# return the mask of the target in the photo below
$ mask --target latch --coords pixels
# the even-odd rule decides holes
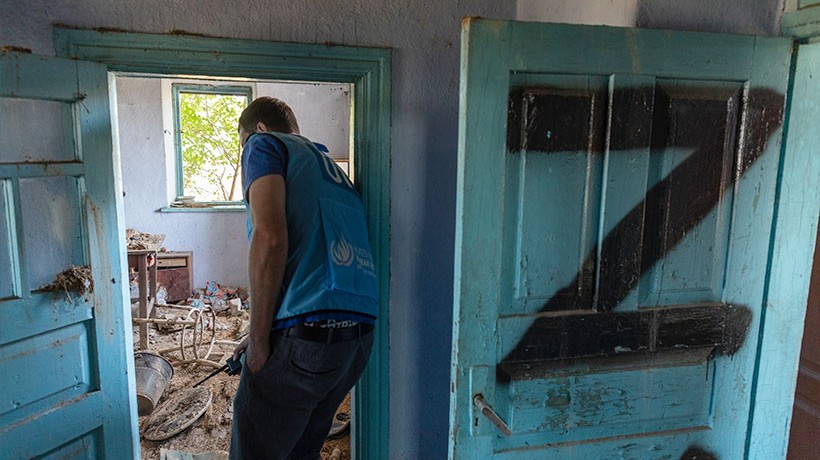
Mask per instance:
[[[479,412],[488,418],[492,424],[498,428],[505,436],[511,436],[512,432],[510,428],[485,401],[482,394],[476,394],[473,398],[474,403]]]

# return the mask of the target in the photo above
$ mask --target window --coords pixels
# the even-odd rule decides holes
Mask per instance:
[[[242,196],[241,177],[241,148],[237,131],[237,123],[242,110],[249,104],[252,97],[252,88],[241,86],[223,86],[192,84],[173,84],[176,167],[177,179],[176,183],[177,203],[192,204],[210,204],[240,201]]]

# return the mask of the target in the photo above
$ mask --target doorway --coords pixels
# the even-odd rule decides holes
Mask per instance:
[[[196,390],[192,386],[220,367],[249,330],[246,213],[242,200],[240,149],[236,123],[243,109],[256,97],[271,96],[285,101],[296,113],[302,135],[327,147],[331,158],[346,173],[352,161],[351,110],[351,87],[350,83],[280,81],[150,75],[115,74],[111,104],[115,104],[122,177],[124,222],[126,228],[134,349],[156,361],[155,354],[173,363],[173,375],[158,401],[149,401],[143,393],[137,393],[142,458],[160,458],[161,449],[195,452],[203,450],[228,451],[230,440],[232,403],[239,379],[219,372]],[[210,394],[210,408],[195,421],[191,413],[181,421],[192,426],[178,433],[157,430],[156,426],[168,419],[160,406],[198,393]],[[336,425],[329,435],[322,455],[338,450],[342,458],[350,458],[349,420],[352,414],[349,397],[339,408]],[[141,310],[140,288],[148,279],[138,276],[145,245],[158,246],[146,268],[156,263],[156,292],[150,296],[150,309]],[[189,328],[180,323],[205,317]]]
[[[245,79],[332,82],[347,83],[351,88],[353,121],[351,125],[355,162],[351,168],[365,205],[380,290],[380,313],[375,334],[374,348],[369,364],[352,397],[352,410],[356,415],[352,425],[352,458],[385,458],[388,454],[388,393],[389,363],[388,359],[389,189],[390,105],[390,51],[383,49],[290,44],[197,37],[55,29],[55,45],[60,56],[104,63],[108,68],[112,80],[114,73],[227,77]]]

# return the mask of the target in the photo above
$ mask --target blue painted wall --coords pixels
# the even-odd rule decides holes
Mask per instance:
[[[376,0],[237,1],[201,0],[111,2],[107,0],[3,0],[0,4],[0,44],[31,48],[35,53],[53,55],[52,25],[59,23],[88,28],[113,28],[156,33],[180,30],[216,36],[246,39],[391,47],[393,52],[392,180],[391,352],[391,458],[443,458],[447,445],[450,347],[452,299],[460,19],[465,15],[561,22],[599,23],[615,14],[617,24],[630,26],[634,17],[641,26],[772,34],[777,31],[784,0],[733,0],[697,1],[690,8],[676,7],[673,0],[578,0],[584,7],[566,8],[562,0],[503,2],[488,0],[383,2]]]

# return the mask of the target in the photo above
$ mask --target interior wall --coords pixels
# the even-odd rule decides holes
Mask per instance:
[[[780,22],[787,0],[689,0],[685,1],[673,0],[638,0],[637,27],[714,32],[765,35],[777,36],[780,32]]]
[[[797,0],[691,0],[687,1],[671,0],[578,0],[570,2],[535,0],[518,0],[516,18],[523,21],[546,22],[650,28],[766,35],[779,35],[780,21],[784,10],[794,9]]]
[[[179,80],[153,78],[119,77],[116,81],[118,123],[123,179],[125,226],[149,233],[160,233],[166,236],[164,246],[170,251],[193,251],[194,287],[203,287],[207,281],[214,280],[224,285],[248,287],[246,258],[248,246],[244,211],[182,212],[167,213],[157,211],[176,197],[176,182],[171,83]],[[348,84],[330,84],[271,82],[250,82],[254,97],[269,96],[280,98],[291,106],[299,121],[302,135],[328,146],[335,159],[347,159],[350,144],[349,133],[350,92]],[[239,83],[187,80],[184,83],[235,84]]]
[[[109,28],[159,33],[178,30],[223,37],[291,42],[325,43],[392,48],[393,55],[392,91],[391,203],[390,408],[390,457],[395,459],[444,458],[447,441],[451,333],[459,65],[459,32],[462,16],[600,24],[603,20],[630,26],[632,4],[625,0],[583,0],[583,8],[568,7],[563,0],[504,2],[489,0],[380,2],[376,0],[308,0],[300,2],[238,0],[233,2],[198,0],[111,2],[107,0],[6,0],[0,4],[0,44],[29,48],[40,54],[53,54],[52,25],[57,23],[86,28]],[[641,0],[635,5],[635,23],[648,27],[776,34],[783,0],[700,0],[689,2]]]
[[[517,0],[517,19],[524,21],[618,26],[625,27],[634,27],[636,21],[638,0],[609,0],[605,2],[600,0],[577,0],[569,2],[534,0]]]

